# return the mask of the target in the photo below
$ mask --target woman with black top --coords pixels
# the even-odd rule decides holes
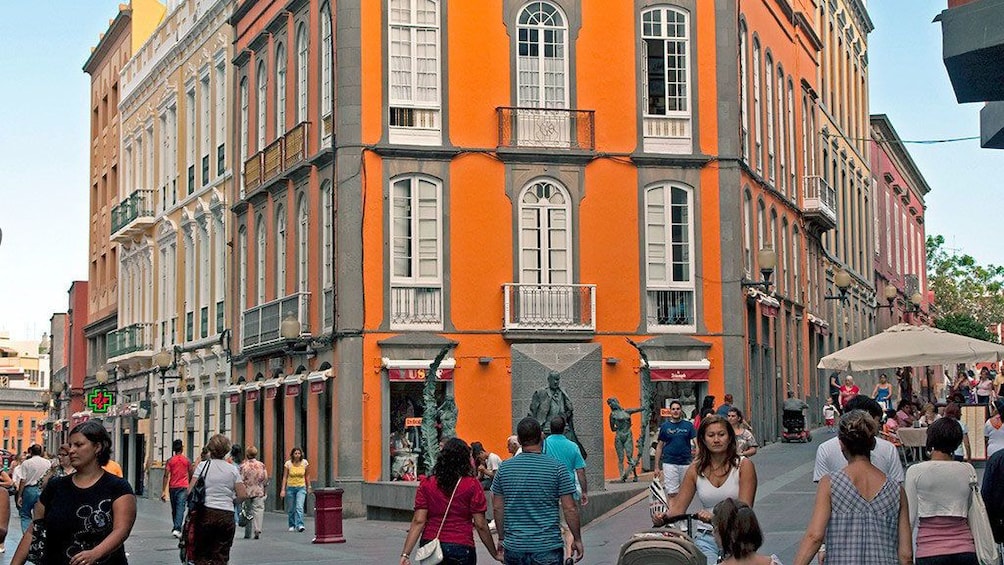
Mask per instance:
[[[33,536],[33,530],[41,524],[45,529],[45,545],[42,560],[35,565],[126,565],[127,561],[124,545],[136,520],[136,499],[128,482],[101,469],[109,461],[111,454],[111,438],[100,422],[88,421],[74,427],[69,436],[69,460],[76,472],[70,475],[51,479],[42,492],[34,511],[34,522],[26,531],[11,562],[15,565],[23,565],[27,559]]]

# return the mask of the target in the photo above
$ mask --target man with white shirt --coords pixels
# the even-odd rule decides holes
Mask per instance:
[[[871,455],[871,462],[889,478],[902,485],[905,477],[904,471],[895,445],[883,438],[876,438],[876,445]],[[820,444],[816,454],[813,481],[818,483],[822,477],[842,469],[847,466],[847,461],[842,452],[838,438],[834,437]],[[871,415],[877,422],[881,421],[882,409],[876,400],[864,395],[857,395],[849,400],[845,407],[845,413],[854,410],[863,410]]]
[[[40,496],[40,481],[52,467],[52,463],[42,456],[42,449],[40,445],[34,444],[28,448],[29,457],[17,467],[21,470],[17,484],[17,504],[20,509],[20,518],[23,533],[32,522],[32,511]]]

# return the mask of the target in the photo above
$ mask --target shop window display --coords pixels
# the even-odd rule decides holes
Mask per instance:
[[[424,381],[406,382],[392,382],[390,384],[390,481],[415,481],[420,476],[427,475],[431,470],[425,469],[422,455],[423,447],[421,421],[424,412],[423,397]],[[449,382],[437,382],[435,394],[436,406],[442,405],[447,397]],[[437,423],[437,436],[442,433]]]

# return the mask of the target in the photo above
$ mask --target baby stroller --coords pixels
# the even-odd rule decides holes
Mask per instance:
[[[803,442],[807,442],[811,441],[811,435],[809,431],[805,429],[805,417],[802,411],[784,410],[782,422],[783,423],[782,442],[790,442],[794,441]]]
[[[706,557],[682,530],[671,528],[655,528],[635,533],[621,548],[616,565],[707,565]],[[654,516],[664,514],[667,508],[662,482],[658,479],[654,479],[651,485],[649,495],[650,509]],[[670,517],[669,524],[687,519],[687,532],[693,531],[692,522],[695,516],[691,514]]]

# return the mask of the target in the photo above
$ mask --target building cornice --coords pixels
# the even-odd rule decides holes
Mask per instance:
[[[871,125],[879,135],[873,135],[873,140],[884,147],[889,152],[904,175],[910,178],[910,187],[920,192],[921,201],[923,201],[923,196],[929,193],[931,189],[922,173],[910,154],[906,149],[900,137],[886,114],[872,114],[870,118]]]
[[[87,73],[91,74],[110,51],[120,36],[128,30],[130,25],[132,12],[128,4],[120,4],[118,12],[116,16],[110,23],[108,28],[105,33],[101,35],[97,45],[93,48],[89,56],[82,66],[82,70]]]

